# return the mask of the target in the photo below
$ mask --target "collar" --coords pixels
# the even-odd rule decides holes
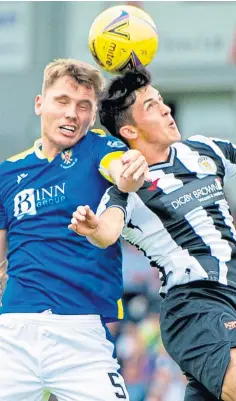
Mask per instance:
[[[44,155],[42,151],[42,138],[37,139],[34,143],[34,151],[36,156],[40,159],[46,159],[49,161],[47,162],[51,162],[54,158],[50,157],[49,158]]]
[[[164,168],[173,166],[175,158],[176,152],[175,148],[171,146],[170,147],[170,151],[168,156],[168,160],[164,162],[157,163],[150,166],[149,165],[149,170],[151,171]]]

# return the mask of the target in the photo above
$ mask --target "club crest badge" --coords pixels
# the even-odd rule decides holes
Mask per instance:
[[[77,161],[77,158],[74,159],[72,149],[66,149],[68,150],[64,150],[61,154],[61,157],[63,161],[63,164],[62,162],[61,167],[65,169],[73,167]]]
[[[210,157],[206,156],[200,156],[198,160],[198,164],[202,171],[206,173],[208,173],[215,174],[217,170],[217,167],[215,163]]]

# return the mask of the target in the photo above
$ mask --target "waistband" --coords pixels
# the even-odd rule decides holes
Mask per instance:
[[[50,309],[44,311],[40,313],[5,313],[0,316],[0,321],[7,322],[7,321],[11,322],[32,323],[42,325],[46,324],[61,325],[63,324],[71,326],[76,325],[86,325],[100,326],[102,322],[100,315],[63,315],[53,314]]]

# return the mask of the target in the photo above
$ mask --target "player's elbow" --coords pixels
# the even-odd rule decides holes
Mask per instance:
[[[100,248],[106,249],[107,248],[110,246],[114,245],[117,241],[117,238],[110,238],[110,239],[105,241],[100,244]]]
[[[104,243],[103,244],[102,248],[108,248],[108,247],[113,245],[117,242],[118,238],[111,238]]]
[[[87,238],[92,244],[100,248],[107,248],[112,245],[116,243],[122,231],[124,223],[124,217],[123,213],[120,209],[116,208],[109,208],[99,220],[99,224],[97,228],[92,235]]]

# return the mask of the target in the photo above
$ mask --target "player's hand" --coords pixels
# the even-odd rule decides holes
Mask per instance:
[[[78,234],[83,236],[87,236],[92,235],[98,226],[99,222],[99,217],[96,216],[93,212],[88,205],[84,206],[78,206],[75,212],[74,211],[72,215],[71,224],[67,227],[71,230],[72,230]]]
[[[137,150],[131,149],[122,155],[121,160],[124,166],[121,172],[122,188],[123,192],[135,192],[143,185],[144,181],[151,181],[151,179],[147,162],[144,156]]]
[[[121,156],[121,160],[124,165],[124,168],[122,172],[122,175],[124,178],[128,178],[132,177],[135,181],[137,181],[143,176],[147,181],[151,181],[151,179],[147,162],[145,158],[141,153],[140,151],[134,149],[130,149],[125,153]]]

